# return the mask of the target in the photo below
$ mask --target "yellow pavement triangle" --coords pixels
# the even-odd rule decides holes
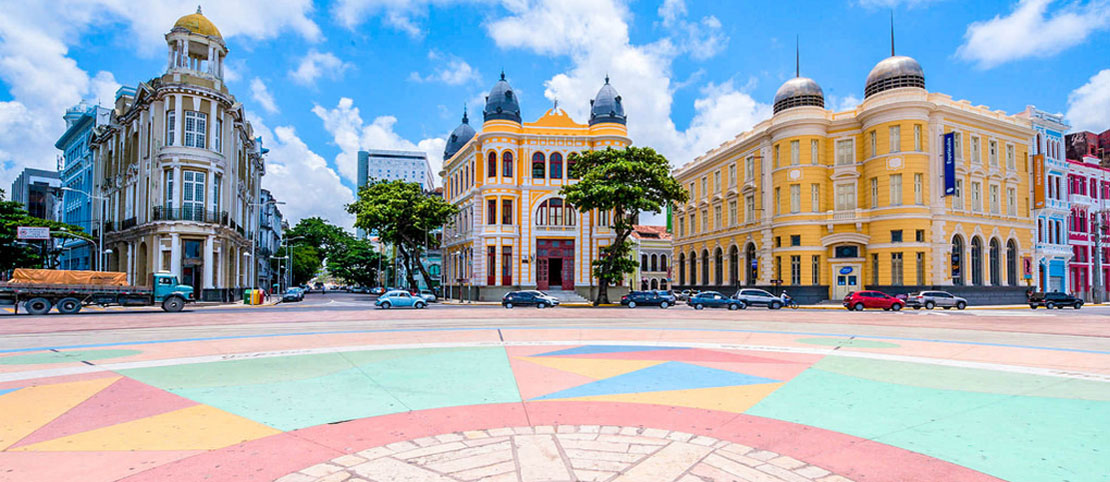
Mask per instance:
[[[206,405],[197,405],[191,407],[38,443],[14,449],[22,451],[111,451],[144,450],[174,451],[187,450],[213,450],[280,433],[282,431]]]
[[[117,376],[70,382],[22,388],[0,396],[0,450],[6,449],[76,406],[83,402],[121,378]]]
[[[542,357],[516,357],[523,360],[543,366],[573,373],[598,380],[609,378],[664,363],[666,361],[648,360],[628,360],[573,358]]]
[[[752,407],[785,383],[776,383],[720,387],[622,394],[602,395],[540,401],[594,401],[654,404],[741,413]]]

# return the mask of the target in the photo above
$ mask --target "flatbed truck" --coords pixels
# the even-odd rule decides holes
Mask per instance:
[[[28,313],[35,315],[48,314],[55,306],[60,314],[76,314],[86,305],[154,306],[160,304],[162,309],[167,312],[180,312],[186,304],[195,301],[193,286],[179,284],[176,276],[167,272],[151,273],[149,286],[117,286],[90,284],[14,283],[0,283],[0,304],[13,304],[17,314],[20,303]]]

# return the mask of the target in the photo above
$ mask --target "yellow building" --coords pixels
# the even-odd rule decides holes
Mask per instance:
[[[1033,246],[1029,147],[1033,132],[1027,120],[926,90],[923,70],[912,57],[892,56],[878,63],[867,78],[863,103],[851,111],[835,112],[825,109],[822,89],[812,79],[797,77],[786,82],[775,95],[772,117],[676,170],[673,175],[690,191],[690,202],[674,208],[676,285],[733,292],[738,285],[780,285],[798,299],[839,299],[854,289],[881,289],[893,295],[935,285],[973,297],[971,303],[986,297],[1024,301],[1020,258],[1031,254]],[[954,193],[946,195],[942,140],[945,133],[954,133]]]
[[[591,296],[598,282],[591,276],[590,264],[599,257],[599,249],[615,239],[605,212],[579,212],[558,195],[562,186],[576,182],[570,176],[570,153],[629,146],[622,100],[607,79],[592,103],[589,124],[579,124],[555,106],[534,122],[523,124],[516,95],[503,75],[486,98],[481,131],[470,128],[466,114],[447,142],[442,173],[445,199],[460,208],[460,214],[444,232],[444,270],[451,297],[465,292],[474,298],[498,301],[506,291],[521,289],[544,289],[567,300]]]

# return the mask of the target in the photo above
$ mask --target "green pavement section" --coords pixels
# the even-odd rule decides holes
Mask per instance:
[[[0,365],[23,365],[79,362],[83,360],[94,360],[130,356],[142,353],[138,350],[106,349],[108,350],[80,350],[55,352],[55,351],[0,357]]]
[[[287,431],[322,424],[414,410],[477,404],[516,402],[521,400],[503,347],[480,347],[475,348],[390,350],[320,354],[125,370],[120,373],[187,398]]]
[[[1105,402],[1110,384],[1092,385],[1077,382],[1078,391],[1094,396],[1095,400],[1013,395],[1027,390],[1033,396],[1042,390],[1050,393],[1062,390],[1040,377],[986,371],[868,360],[863,363],[838,357],[827,357],[748,410],[750,414],[828,429],[869,439],[942,459],[1011,481],[1076,480],[1105,480],[1105,464],[1099,463],[1110,451],[1110,403]],[[1072,383],[1056,378],[1060,384]]]

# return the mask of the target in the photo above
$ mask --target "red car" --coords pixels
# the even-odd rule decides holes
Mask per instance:
[[[904,301],[879,291],[859,291],[849,293],[843,300],[844,307],[851,311],[861,311],[867,308],[881,308],[885,311],[900,311],[904,306]]]

